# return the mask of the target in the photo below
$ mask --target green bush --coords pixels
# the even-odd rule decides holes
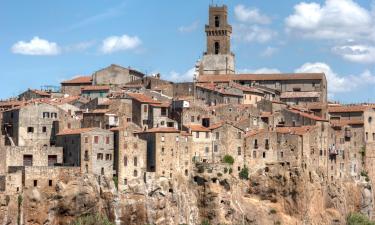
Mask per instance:
[[[239,174],[240,179],[247,180],[248,180],[249,174],[249,170],[246,166],[244,167],[243,167]]]
[[[375,222],[371,222],[367,217],[362,214],[358,213],[351,213],[347,218],[347,225],[375,225]]]
[[[116,176],[113,177],[114,184],[117,190],[118,190],[118,177]]]
[[[277,213],[276,209],[271,209],[269,213],[272,214],[276,214]]]
[[[97,214],[95,215],[86,215],[79,218],[75,221],[70,224],[73,225],[114,225],[114,223],[110,222],[108,218],[106,216],[102,216],[102,215]]]
[[[233,165],[234,163],[234,158],[233,157],[229,155],[225,155],[223,159],[223,162],[228,164]]]
[[[218,174],[217,172],[217,176],[220,177],[223,175],[223,174],[219,172]]]
[[[211,225],[209,221],[208,220],[204,220],[201,224],[202,225]]]

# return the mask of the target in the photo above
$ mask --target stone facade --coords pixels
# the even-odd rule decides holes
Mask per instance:
[[[57,137],[57,146],[63,147],[64,157],[63,164],[67,166],[73,166],[80,167],[82,173],[88,173],[100,176],[113,177],[113,168],[114,146],[113,133],[110,131],[97,128],[83,128],[81,129],[65,130],[59,133]]]
[[[122,67],[118,65],[113,64],[108,67],[103,69],[96,72],[92,75],[93,79],[93,85],[104,85],[113,86],[115,87],[124,85],[130,82],[135,80],[140,79],[144,76],[144,74],[140,72],[133,69],[127,68]]]

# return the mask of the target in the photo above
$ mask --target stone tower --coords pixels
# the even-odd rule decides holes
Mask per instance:
[[[209,24],[205,26],[205,30],[207,38],[207,51],[204,53],[200,69],[201,75],[220,74],[235,74],[235,57],[230,48],[231,42],[232,26],[228,24],[228,15],[227,6],[225,5],[220,7],[218,6],[209,6]]]

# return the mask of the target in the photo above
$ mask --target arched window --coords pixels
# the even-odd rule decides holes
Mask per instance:
[[[215,16],[215,27],[220,27],[220,16]]]
[[[127,156],[124,156],[124,166],[126,167],[128,163],[128,161]]]
[[[219,54],[220,50],[220,43],[219,42],[215,42],[214,47],[215,53],[216,55]]]

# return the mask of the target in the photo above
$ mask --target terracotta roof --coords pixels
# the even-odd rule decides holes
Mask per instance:
[[[50,97],[51,95],[51,94],[44,91],[32,89],[30,89],[30,91],[35,93],[41,96]]]
[[[173,127],[160,127],[158,128],[153,128],[140,132],[141,133],[178,133],[181,131]]]
[[[264,92],[258,89],[258,88],[246,86],[238,84],[234,82],[230,84],[232,85],[231,86],[240,90],[244,92],[250,92],[264,95]]]
[[[208,83],[215,82],[219,82],[242,81],[257,81],[280,80],[321,80],[325,79],[325,77],[324,73],[295,73],[293,74],[248,74],[226,75],[203,75],[199,76],[198,81],[199,82]]]
[[[234,93],[229,91],[231,90],[228,90],[222,87],[218,87],[213,84],[198,84],[195,86],[203,89],[210,90],[210,91],[219,93],[223,95],[239,96],[241,97],[244,95],[240,94]]]
[[[62,105],[68,103],[70,103],[79,99],[81,97],[79,96],[68,96],[70,97],[60,98],[50,99],[48,102],[55,105]]]
[[[96,128],[80,128],[78,129],[68,129],[64,130],[56,135],[59,135],[57,136],[68,135],[75,135],[84,133],[89,132],[95,129],[98,129]]]
[[[212,124],[208,129],[212,130],[222,127],[224,124],[224,122],[222,121],[215,124]]]
[[[319,92],[285,92],[281,93],[280,99],[281,98],[319,98],[320,94]]]
[[[61,84],[91,84],[92,82],[92,77],[90,76],[78,76],[80,77],[73,78],[73,79],[61,82]]]
[[[162,103],[158,101],[153,99],[150,97],[142,93],[126,93],[128,96],[134,99],[139,102],[143,103],[160,104]]]
[[[266,132],[266,130],[264,129],[258,129],[260,130],[256,129],[258,130],[252,130],[246,133],[245,137],[249,137],[254,136],[258,134]]]
[[[368,107],[369,106],[359,105],[343,105],[341,106],[329,106],[328,111],[329,113],[333,113],[350,112],[361,112],[365,111]]]
[[[156,107],[166,107],[166,108],[170,107],[171,103],[167,102],[162,102],[161,104],[157,103],[159,104],[150,104],[151,106]]]
[[[365,122],[361,119],[357,119],[347,120],[346,119],[344,120],[335,121],[337,120],[331,120],[330,123],[334,126],[343,127],[341,126],[354,125],[363,125],[364,123]]]
[[[286,109],[289,111],[293,113],[299,114],[300,116],[314,120],[319,121],[329,121],[321,117],[315,115],[300,111],[296,109]]]
[[[290,134],[302,135],[308,132],[317,126],[302,126],[300,127],[276,127],[276,131],[277,133]]]
[[[189,124],[191,125],[186,125],[186,127],[192,131],[197,132],[209,132],[210,130],[210,129],[199,124]]]
[[[101,91],[101,90],[105,91],[109,91],[110,89],[110,87],[108,86],[86,86],[84,87],[80,90],[85,91]]]

